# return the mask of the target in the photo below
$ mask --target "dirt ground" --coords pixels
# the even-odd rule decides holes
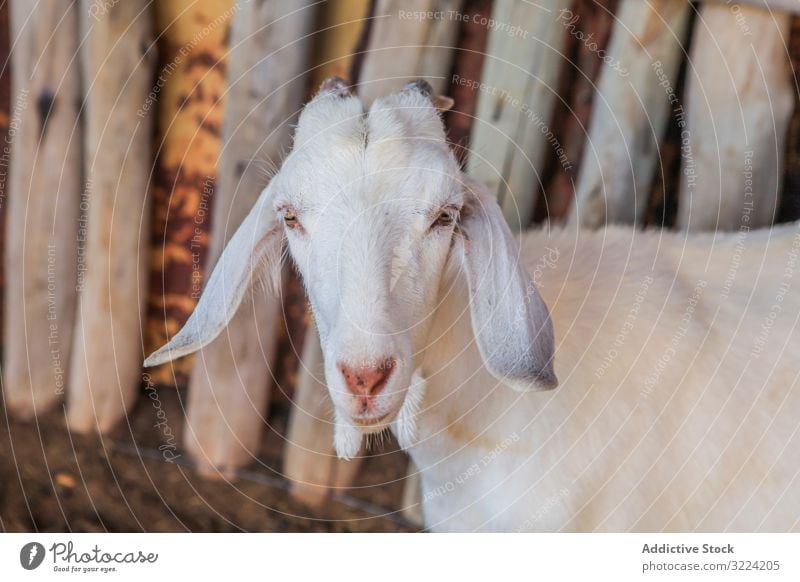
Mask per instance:
[[[299,532],[406,531],[415,529],[396,512],[400,504],[405,463],[395,444],[384,445],[383,454],[368,459],[362,468],[356,487],[327,500],[321,509],[312,509],[290,497],[286,482],[280,475],[282,439],[288,414],[288,405],[273,405],[267,421],[274,430],[266,430],[259,461],[231,481],[213,480],[201,477],[183,462],[167,463],[159,451],[158,433],[152,429],[154,412],[143,394],[131,416],[130,429],[126,422],[107,437],[73,435],[66,430],[62,408],[29,423],[13,420],[0,407],[0,531],[15,532],[39,531],[52,532],[133,532],[144,531],[167,532],[196,531],[200,532],[271,531]],[[181,392],[162,390],[158,395],[169,418],[182,419]]]

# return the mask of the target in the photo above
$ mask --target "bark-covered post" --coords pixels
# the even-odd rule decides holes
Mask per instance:
[[[142,106],[142,113],[158,122],[155,142],[156,164],[153,172],[151,246],[146,343],[148,354],[164,345],[185,323],[197,303],[202,287],[212,218],[211,214],[221,145],[221,129],[225,103],[229,36],[231,21],[242,3],[231,0],[194,0],[190,2],[157,2],[153,3],[160,61],[159,70],[147,99]],[[153,385],[186,385],[194,355],[148,370]]]

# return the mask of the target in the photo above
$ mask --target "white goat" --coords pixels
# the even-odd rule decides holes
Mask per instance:
[[[421,471],[424,521],[431,530],[797,530],[800,518],[800,389],[800,336],[797,325],[800,303],[794,272],[800,267],[800,231],[797,224],[763,231],[704,237],[612,227],[598,232],[534,231],[521,237],[521,253],[497,206],[480,185],[462,175],[446,142],[443,127],[425,83],[412,83],[401,92],[375,101],[369,110],[337,80],[328,81],[301,114],[292,151],[229,244],[213,272],[195,312],[181,332],[145,362],[150,366],[196,351],[221,333],[257,276],[277,277],[284,239],[306,285],[323,347],[326,379],[335,410],[337,453],[346,458],[357,453],[363,434],[391,428]]]

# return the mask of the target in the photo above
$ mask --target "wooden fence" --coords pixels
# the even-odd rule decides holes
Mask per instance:
[[[8,54],[0,80],[1,129],[7,134],[0,195],[4,232],[3,396],[7,410],[25,419],[65,402],[66,420],[76,432],[107,432],[124,419],[140,395],[143,357],[177,332],[196,303],[205,275],[291,143],[291,126],[309,93],[330,73],[350,79],[366,103],[420,76],[457,102],[445,118],[453,145],[468,171],[494,190],[510,224],[518,230],[542,221],[594,228],[612,223],[699,230],[753,228],[800,217],[800,21],[798,0],[688,2],[684,0],[360,0],[346,1],[124,0],[14,0],[0,8],[0,50]],[[360,464],[335,459],[320,347],[295,276],[287,269],[283,301],[262,296],[240,311],[226,332],[197,355],[150,372],[148,378],[164,389],[189,385],[183,447],[207,476],[229,476],[256,458],[272,393],[287,395],[294,403],[287,430],[282,471],[297,495],[313,505],[353,481]]]

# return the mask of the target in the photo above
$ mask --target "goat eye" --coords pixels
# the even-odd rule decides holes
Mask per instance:
[[[455,222],[455,218],[452,212],[448,211],[442,211],[436,219],[432,225],[432,228],[445,228],[451,226]]]
[[[295,210],[288,209],[284,211],[283,218],[284,222],[287,227],[292,229],[296,228],[299,224]]]

